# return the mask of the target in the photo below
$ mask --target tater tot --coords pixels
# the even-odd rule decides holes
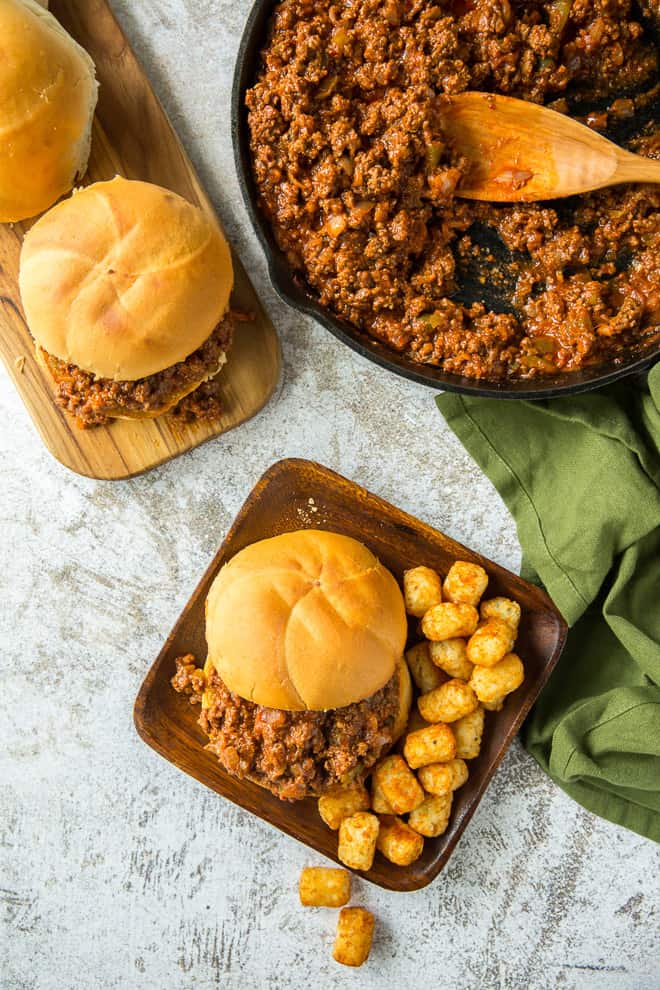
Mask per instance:
[[[379,821],[376,816],[368,812],[360,812],[342,821],[339,828],[338,856],[341,862],[352,869],[365,871],[371,868],[375,854],[377,837],[379,829]]]
[[[393,815],[394,811],[384,795],[376,777],[372,776],[371,797],[371,809],[378,814]]]
[[[299,896],[302,905],[307,906],[330,907],[341,907],[349,902],[351,890],[351,877],[347,871],[339,868],[320,868],[304,868],[301,873],[299,883]]]
[[[412,810],[420,804],[424,798],[423,791],[416,778],[402,756],[395,754],[386,757],[377,765],[373,773],[373,781],[380,789],[385,800],[390,806],[395,814],[404,814]]]
[[[469,604],[458,604],[446,602],[430,608],[422,619],[422,633],[430,640],[438,641],[461,637],[470,637],[477,627],[478,615],[477,610]]]
[[[509,694],[518,688],[524,679],[524,668],[520,659],[515,653],[510,653],[492,667],[475,667],[470,683],[479,700],[491,704]]]
[[[423,566],[419,566],[404,572],[403,584],[405,605],[406,611],[413,616],[420,618],[433,606],[442,602],[442,582],[440,576],[433,569]]]
[[[432,663],[450,677],[468,681],[472,673],[473,665],[467,658],[467,645],[466,640],[459,638],[453,638],[429,643],[429,653]]]
[[[408,825],[423,836],[430,837],[436,837],[443,834],[446,830],[449,822],[453,797],[453,792],[448,794],[428,796],[422,804],[409,815]]]
[[[429,724],[421,716],[416,706],[411,709],[404,734],[398,741],[394,751],[398,753],[403,753],[405,742],[407,735],[420,729],[427,728]]]
[[[498,618],[506,622],[516,631],[517,631],[521,615],[521,606],[515,601],[502,596],[482,601],[480,607],[480,614],[482,619]]]
[[[442,795],[447,794],[459,788],[467,781],[469,773],[467,765],[463,759],[453,759],[446,763],[437,763],[420,768],[418,775],[419,780],[426,792],[433,795]]]
[[[440,763],[454,758],[456,746],[452,730],[447,724],[439,723],[409,733],[406,737],[404,747],[404,756],[409,766],[414,769],[433,763]]]
[[[443,584],[443,591],[444,601],[465,604],[476,606],[487,587],[488,581],[488,576],[485,570],[480,566],[472,563],[457,560],[451,567]]]
[[[406,729],[406,734],[425,728],[430,724],[424,720],[415,706],[410,713]]]
[[[467,656],[471,663],[482,666],[491,667],[500,661],[513,647],[515,639],[515,633],[511,626],[501,619],[494,617],[489,619],[477,629],[467,643]]]
[[[480,751],[483,732],[485,715],[483,707],[479,705],[473,712],[452,724],[452,728],[456,742],[456,757],[464,760],[477,758]]]
[[[427,793],[435,795],[441,795],[451,793],[454,776],[451,765],[452,760],[446,763],[437,763],[419,768],[418,778],[422,786]]]
[[[474,711],[478,704],[478,699],[470,684],[458,679],[452,679],[427,694],[421,695],[418,699],[418,707],[421,715],[426,721],[435,723],[440,722],[451,723]]]
[[[370,805],[369,795],[363,784],[355,783],[347,787],[336,786],[321,796],[318,801],[318,807],[319,813],[324,822],[333,830],[337,830],[343,818],[349,817],[359,811],[367,811]]]
[[[423,851],[424,841],[422,835],[416,832],[398,817],[386,817],[381,820],[377,844],[377,849],[391,862],[400,866],[406,866],[417,860]]]
[[[409,649],[405,654],[412,678],[420,692],[425,693],[439,686],[444,682],[446,678],[442,671],[433,664],[429,655],[429,646],[428,642],[422,642]]]
[[[371,949],[374,927],[374,917],[372,913],[362,907],[351,907],[340,910],[333,952],[333,957],[337,962],[347,966],[360,967],[367,959]]]
[[[501,696],[490,702],[481,702],[482,706],[486,711],[497,712],[501,711],[504,704],[505,696]]]

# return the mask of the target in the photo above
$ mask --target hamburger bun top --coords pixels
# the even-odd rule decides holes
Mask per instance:
[[[76,179],[85,173],[90,150],[92,121],[97,100],[97,87],[94,64],[87,52],[74,41],[54,17],[35,0],[0,0],[0,186],[0,222],[13,222],[32,217],[47,209],[61,196],[71,189]]]
[[[133,381],[153,374],[184,360],[208,338],[227,311],[234,279],[230,250],[219,226],[200,209],[172,192],[155,185],[118,178],[86,187],[49,211],[31,228],[22,245],[19,282],[27,323],[37,344],[58,358],[102,378]]]
[[[383,687],[393,675],[405,647],[407,623],[402,594],[394,577],[364,545],[344,535],[303,529],[249,545],[224,566],[213,583],[206,602],[206,634],[210,660],[227,687],[242,698],[267,707],[289,710],[332,710],[364,700]]]

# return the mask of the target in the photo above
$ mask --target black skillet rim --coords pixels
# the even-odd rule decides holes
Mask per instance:
[[[251,222],[265,255],[272,284],[280,298],[294,309],[313,317],[339,340],[360,355],[399,376],[435,389],[488,398],[537,400],[586,392],[648,370],[660,357],[660,344],[641,355],[634,355],[617,367],[603,365],[579,372],[572,372],[545,379],[543,386],[536,380],[490,382],[446,373],[434,366],[412,362],[386,349],[351,325],[332,314],[318,303],[296,282],[283,254],[276,244],[269,226],[257,205],[257,194],[252,173],[246,110],[244,96],[254,77],[268,19],[276,0],[255,0],[245,24],[236,59],[231,98],[231,131],[235,165],[240,189]]]

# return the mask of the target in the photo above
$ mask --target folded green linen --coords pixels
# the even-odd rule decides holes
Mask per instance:
[[[516,521],[523,552],[523,577],[543,584],[571,627],[564,653],[522,730],[523,744],[558,785],[590,811],[660,842],[660,451],[660,363],[643,379],[631,379],[598,392],[537,402],[482,399],[445,393],[437,398],[439,408],[451,428],[497,488]]]

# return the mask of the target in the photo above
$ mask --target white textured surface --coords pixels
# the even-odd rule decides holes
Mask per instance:
[[[233,170],[228,127],[229,80],[248,0],[122,0],[114,5],[200,172],[283,337],[286,373],[268,409],[246,426],[136,481],[110,484],[84,480],[64,470],[46,453],[4,372],[0,375],[1,514],[2,652],[0,735],[0,987],[4,990],[188,990],[419,985],[467,990],[653,990],[658,987],[658,851],[650,843],[591,817],[556,789],[515,743],[444,874],[427,890],[403,896],[356,883],[356,900],[375,910],[378,928],[371,960],[359,973],[341,970],[330,958],[336,912],[299,908],[296,891],[299,870],[319,857],[207,791],[156,756],[139,741],[132,727],[132,703],[146,670],[254,481],[269,464],[285,455],[313,456],[513,569],[520,554],[512,521],[495,492],[444,426],[428,391],[405,383],[355,357],[318,327],[280,305],[266,282],[263,259],[246,222]]]

